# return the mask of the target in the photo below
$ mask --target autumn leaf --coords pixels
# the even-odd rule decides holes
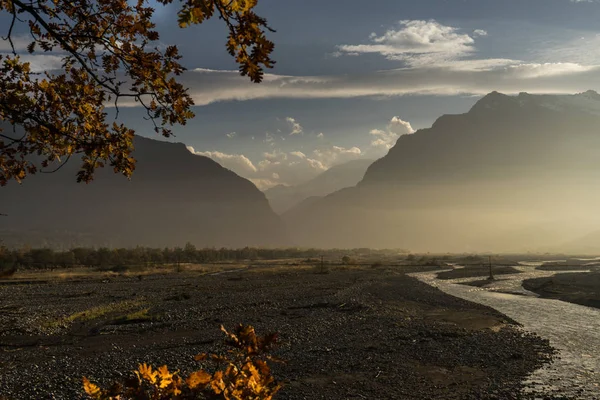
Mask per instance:
[[[153,371],[151,366],[144,363],[139,365],[138,370],[139,376],[144,379],[154,384],[157,380],[158,372],[154,371]]]
[[[134,379],[128,379],[123,383],[114,383],[108,391],[103,391],[83,377],[84,390],[90,397],[100,400],[136,400],[140,399],[183,400],[190,400],[199,398],[248,400],[270,400],[281,388],[272,375],[266,361],[260,358],[267,356],[257,353],[254,349],[248,353],[247,343],[255,343],[259,344],[269,340],[269,335],[262,337],[257,336],[254,327],[239,325],[233,332],[229,332],[222,326],[223,331],[226,335],[226,340],[232,347],[228,355],[200,354],[195,359],[218,361],[219,368],[212,374],[204,370],[193,371],[185,380],[175,372],[170,372],[166,364],[155,370],[151,365],[141,364],[135,372]],[[237,342],[231,338],[236,338]]]
[[[91,397],[95,399],[100,399],[102,394],[102,392],[100,388],[94,384],[89,381],[86,377],[83,377],[83,387],[86,394]]]
[[[203,370],[192,372],[186,381],[187,385],[192,389],[198,388],[200,386],[205,386],[210,382],[212,378],[211,374],[210,374]]]

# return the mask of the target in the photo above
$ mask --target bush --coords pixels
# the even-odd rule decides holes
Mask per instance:
[[[17,272],[17,268],[13,266],[14,267],[8,268],[0,268],[0,278],[8,278],[12,276]]]
[[[0,278],[7,278],[12,276],[16,273],[17,269],[16,263],[12,261],[4,260],[0,260]]]
[[[170,372],[166,365],[156,369],[142,363],[132,377],[122,383],[115,383],[108,389],[102,389],[83,377],[83,386],[85,393],[91,398],[97,400],[167,400],[218,399],[271,400],[282,386],[272,377],[268,361],[279,361],[267,354],[276,340],[275,333],[258,338],[252,326],[239,325],[232,333],[221,327],[226,336],[226,344],[232,348],[226,356],[211,354],[199,354],[194,358],[198,361],[210,360],[220,367],[211,373],[203,369],[193,372],[185,379],[176,372]]]

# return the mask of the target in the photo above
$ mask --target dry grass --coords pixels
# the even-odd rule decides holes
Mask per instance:
[[[247,268],[247,264],[220,264],[216,265],[206,264],[182,264],[178,266],[167,265],[163,266],[135,268],[122,272],[104,271],[99,271],[94,268],[80,267],[64,269],[46,270],[18,271],[13,275],[9,277],[0,277],[0,279],[5,279],[15,281],[41,281],[64,280],[101,279],[107,279],[119,277],[140,277],[178,273],[185,273],[206,274],[222,272],[238,269]]]
[[[75,322],[82,322],[94,320],[112,314],[125,313],[140,307],[144,302],[144,298],[122,301],[121,302],[111,303],[91,308],[63,317],[48,320],[42,323],[42,327],[45,328],[50,329],[63,327],[64,328]],[[148,309],[143,309],[127,315],[123,318],[130,319],[136,319],[136,317],[142,318],[147,315]]]

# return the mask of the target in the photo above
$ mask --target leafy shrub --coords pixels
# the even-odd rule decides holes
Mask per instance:
[[[221,325],[221,329],[226,335],[225,343],[232,348],[225,356],[213,354],[199,354],[194,359],[198,361],[210,360],[218,366],[213,374],[203,369],[193,372],[185,379],[177,372],[171,372],[166,365],[154,370],[151,365],[141,364],[132,377],[121,383],[115,383],[108,389],[102,389],[83,377],[83,389],[90,398],[97,400],[174,400],[209,399],[254,400],[270,400],[280,390],[281,385],[277,383],[271,373],[268,361],[279,361],[267,354],[276,340],[276,335],[272,334],[259,337],[252,326],[239,325],[233,332],[229,332]]]

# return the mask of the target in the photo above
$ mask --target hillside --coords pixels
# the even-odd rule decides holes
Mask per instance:
[[[365,159],[351,161],[331,167],[331,168],[307,182],[294,186],[289,186],[279,185],[264,191],[265,194],[271,206],[276,213],[281,214],[293,208],[301,203],[307,198],[324,196],[344,188],[354,186],[362,179],[367,168],[372,164],[374,160]]]
[[[15,181],[0,189],[0,210],[9,216],[0,219],[0,236],[6,244],[61,247],[83,245],[104,246],[182,246],[188,241],[198,246],[236,247],[253,246],[276,246],[287,244],[283,224],[270,208],[265,196],[250,182],[208,158],[191,154],[183,144],[163,142],[136,136],[134,156],[137,160],[136,169],[131,181],[107,169],[98,171],[95,181],[87,185],[75,183],[78,160],[72,160],[56,173],[31,176],[19,186]]]
[[[484,97],[465,114],[441,116],[430,128],[400,137],[388,155],[372,164],[359,185],[332,194],[297,212],[285,216],[297,242],[305,247],[319,244],[331,247],[371,247],[408,248],[414,251],[462,251],[485,250],[496,251],[535,250],[536,246],[564,243],[600,227],[597,209],[600,181],[600,95],[592,91],[570,96],[529,95],[509,96],[494,92]]]

